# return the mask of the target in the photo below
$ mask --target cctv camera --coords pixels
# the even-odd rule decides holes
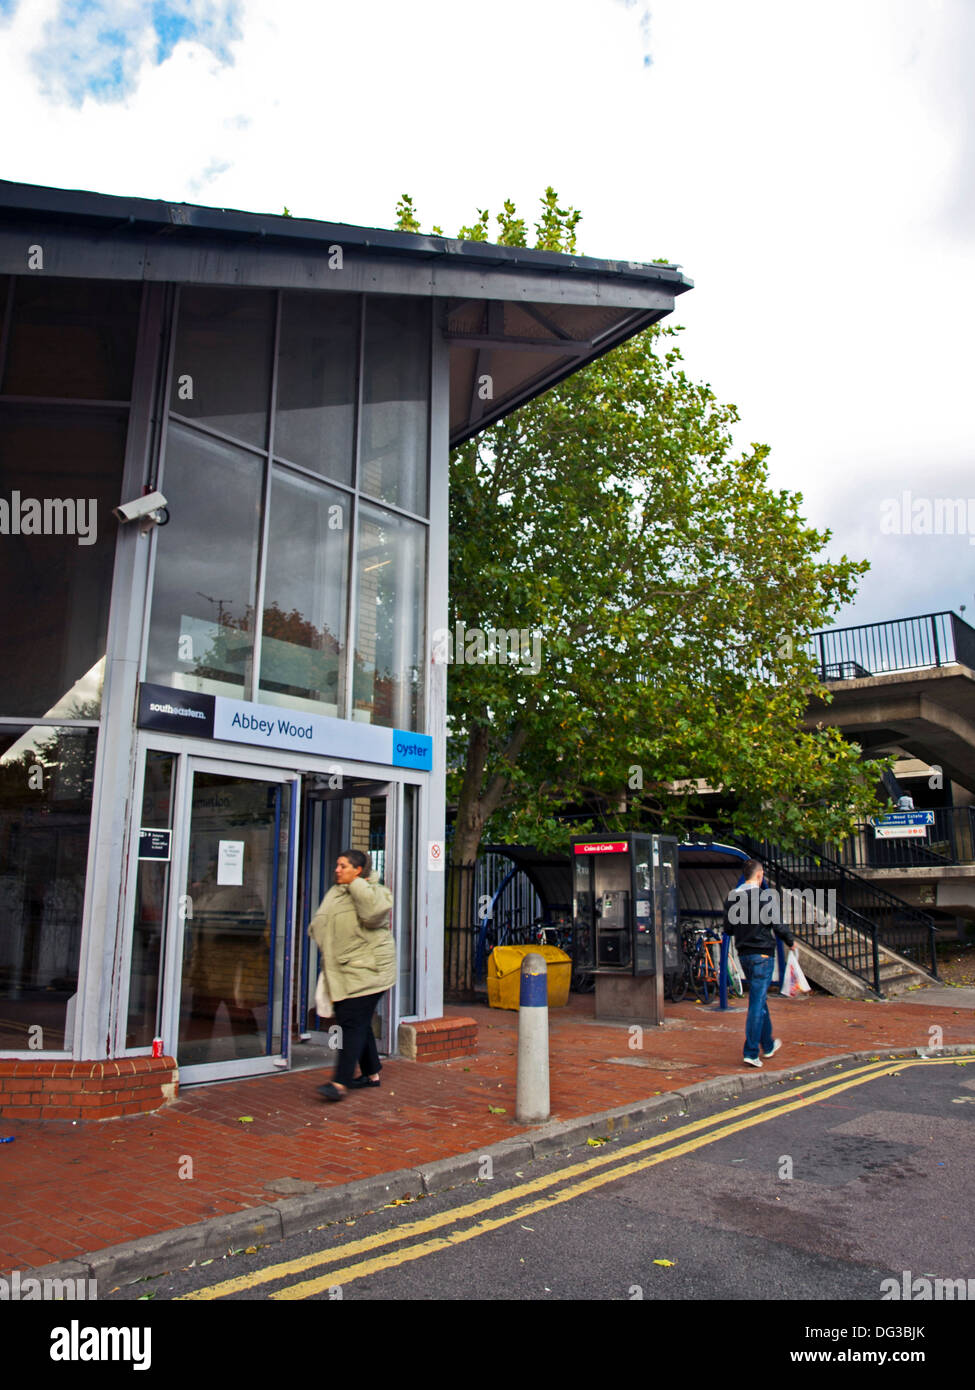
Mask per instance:
[[[168,521],[168,512],[164,519],[161,514],[166,506],[166,498],[161,492],[155,491],[128,503],[123,504],[113,510],[116,517],[123,522],[141,520],[161,525]]]

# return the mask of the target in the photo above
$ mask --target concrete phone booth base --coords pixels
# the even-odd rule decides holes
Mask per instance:
[[[662,1023],[664,1018],[663,999],[663,978],[661,974],[638,976],[597,974],[595,980],[595,1014],[597,1019],[655,1026]]]

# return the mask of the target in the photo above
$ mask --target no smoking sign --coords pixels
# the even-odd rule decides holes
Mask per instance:
[[[445,851],[445,846],[443,841],[430,841],[428,844],[428,871],[444,871]]]

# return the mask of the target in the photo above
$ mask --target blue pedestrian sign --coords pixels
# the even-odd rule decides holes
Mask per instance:
[[[896,812],[870,817],[870,823],[874,826],[875,839],[904,838],[927,838],[927,828],[935,824],[934,810]]]

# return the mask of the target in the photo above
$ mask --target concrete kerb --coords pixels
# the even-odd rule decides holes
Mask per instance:
[[[469,1181],[486,1180],[485,1167],[489,1168],[492,1178],[516,1170],[533,1159],[533,1146],[529,1137],[503,1141],[456,1157],[439,1160],[423,1165],[419,1170],[423,1183],[424,1192],[428,1195],[443,1188]]]
[[[549,1155],[591,1137],[608,1137],[636,1131],[665,1116],[698,1115],[716,1101],[804,1079],[829,1070],[868,1062],[935,1056],[968,1056],[975,1062],[975,1044],[950,1044],[937,1049],[868,1050],[818,1059],[786,1070],[719,1077],[593,1115],[539,1126],[518,1137],[411,1169],[404,1169],[243,1210],[31,1270],[32,1278],[96,1278],[102,1294],[115,1284],[160,1274],[247,1244],[267,1245],[326,1223],[358,1216],[399,1197],[415,1197],[480,1179],[485,1158],[491,1157],[494,1177],[514,1170],[535,1158]]]

